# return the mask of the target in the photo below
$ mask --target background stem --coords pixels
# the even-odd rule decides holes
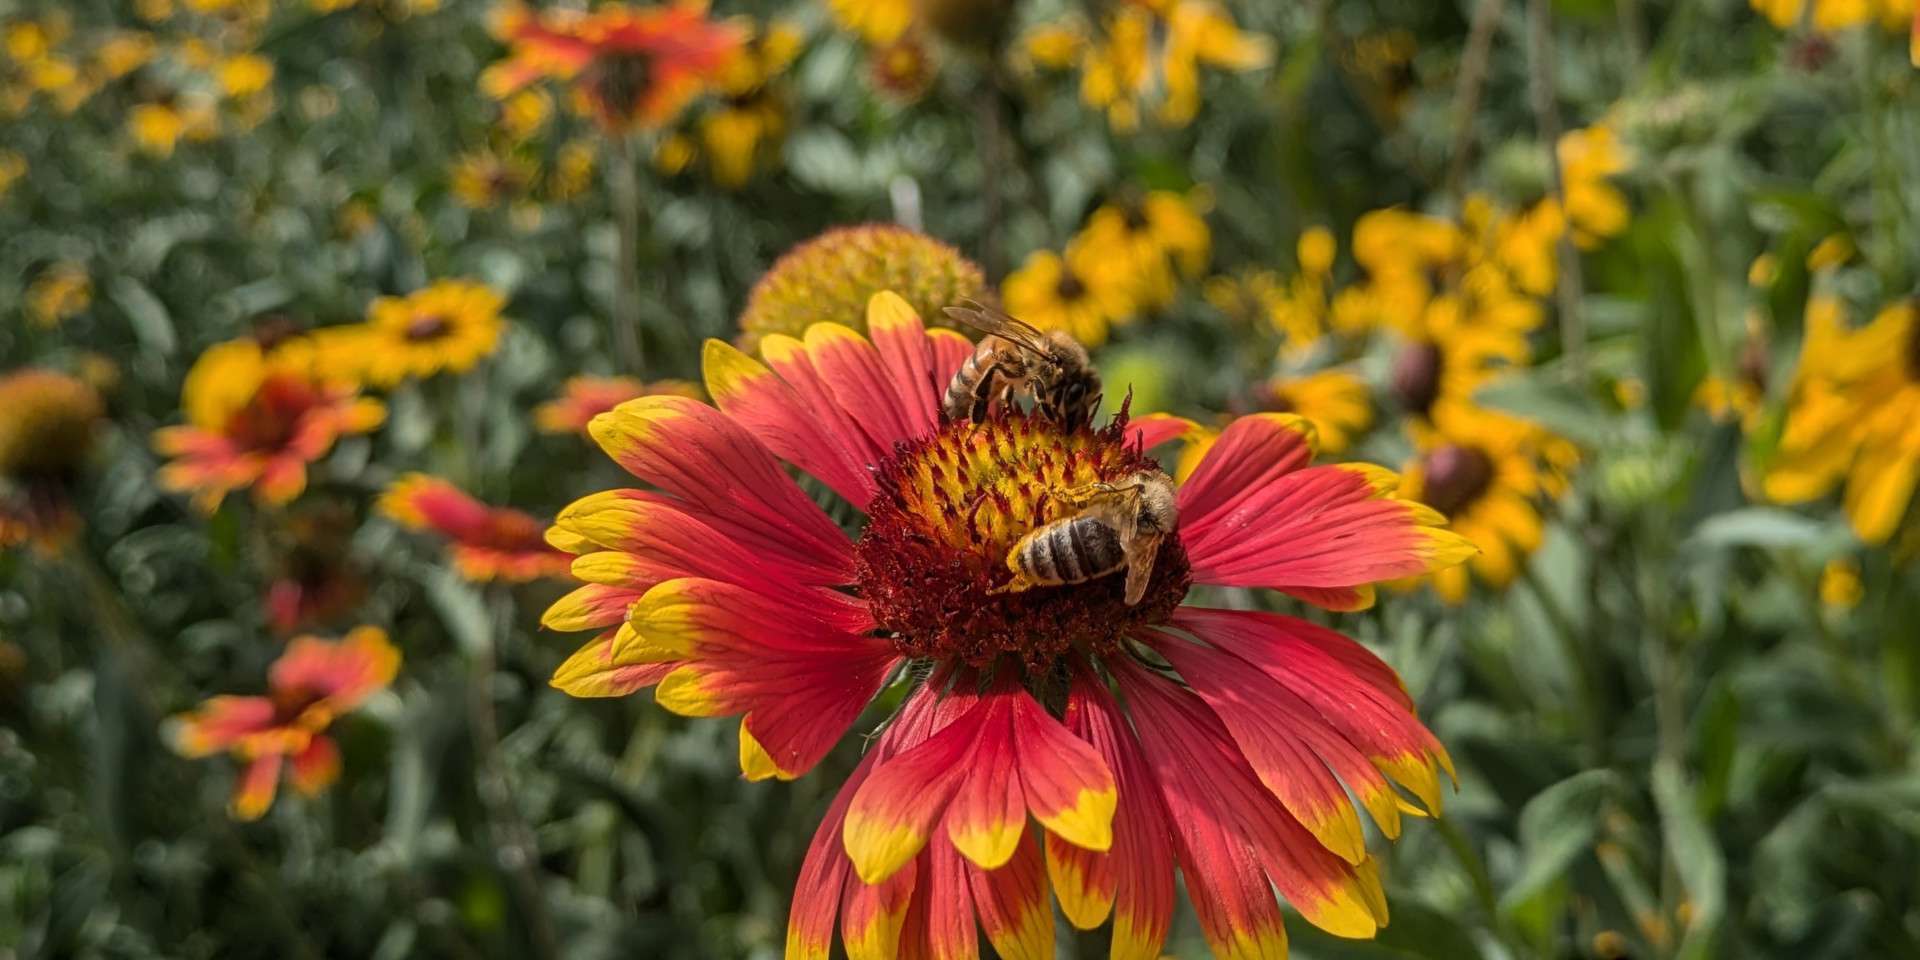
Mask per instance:
[[[644,355],[641,334],[642,311],[640,301],[639,270],[642,215],[636,150],[632,134],[616,134],[609,137],[608,189],[616,220],[617,246],[614,267],[614,300],[611,318],[613,348],[623,372],[636,376],[644,375]]]

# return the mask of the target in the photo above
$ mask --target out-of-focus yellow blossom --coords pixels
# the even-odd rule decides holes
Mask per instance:
[[[1824,565],[1818,587],[1821,602],[1824,607],[1837,612],[1843,612],[1856,607],[1865,594],[1858,563],[1851,558],[1839,557],[1830,560]]]
[[[1021,49],[1031,64],[1058,70],[1077,63],[1080,73],[1080,97],[1088,106],[1105,112],[1111,128],[1122,133],[1136,130],[1149,110],[1161,125],[1179,127],[1191,122],[1198,108],[1202,66],[1237,71],[1257,70],[1272,62],[1271,40],[1239,30],[1226,7],[1212,0],[1157,0],[1149,3],[1116,4],[1100,21],[1096,29],[1076,17],[1039,26],[1022,38]]]
[[[1856,533],[1870,544],[1886,543],[1898,529],[1920,479],[1920,432],[1912,426],[1920,420],[1920,306],[1909,300],[1888,305],[1865,327],[1849,329],[1844,303],[1823,294],[1810,299],[1806,314],[1806,336],[1783,430],[1773,461],[1767,464],[1762,488],[1768,498],[1788,504],[1816,499],[1844,485],[1843,505]]]
[[[786,70],[799,52],[804,38],[797,28],[783,24],[773,24],[749,40],[721,71],[714,84],[721,96],[720,105],[697,118],[696,127],[709,174],[719,186],[737,190],[749,180],[757,166],[777,151],[787,127],[787,108],[783,97],[769,82]]]
[[[678,132],[670,132],[660,138],[656,144],[653,157],[654,168],[663,175],[674,176],[686,171],[698,157],[699,148],[692,138]]]
[[[156,54],[157,46],[152,35],[144,31],[119,31],[106,39],[94,50],[94,61],[103,77],[108,80],[116,80],[122,78],[150,62]]]
[[[1313,349],[1327,331],[1331,312],[1331,269],[1335,254],[1335,238],[1323,227],[1313,227],[1303,232],[1296,244],[1296,258],[1301,270],[1285,282],[1273,271],[1254,271],[1238,278],[1214,277],[1204,288],[1206,300],[1230,316],[1266,322],[1283,337],[1283,354],[1295,358]]]
[[[523,196],[532,183],[536,172],[532,162],[516,155],[503,156],[490,150],[484,150],[463,155],[455,161],[451,176],[450,190],[462,205],[474,209],[490,209]]]
[[[169,19],[173,16],[174,8],[172,0],[135,0],[134,5],[135,14],[141,20],[150,23],[155,23]]]
[[[9,58],[18,63],[31,63],[48,57],[53,49],[65,41],[71,32],[71,22],[65,15],[56,14],[40,19],[25,19],[12,22],[6,26],[3,37],[5,50]]]
[[[1414,33],[1401,27],[1356,37],[1341,54],[1342,63],[1353,77],[1359,80],[1363,95],[1376,114],[1390,123],[1397,122],[1404,112],[1414,90],[1416,80],[1411,66],[1418,49]]]
[[[1805,267],[1811,272],[1816,272],[1833,269],[1843,265],[1855,255],[1856,249],[1850,238],[1843,233],[1833,233],[1822,239],[1805,257]]]
[[[1778,260],[1772,253],[1762,253],[1754,258],[1749,267],[1747,277],[1749,285],[1755,287],[1764,287],[1771,286],[1778,274]]]
[[[889,44],[900,38],[915,21],[913,0],[827,0],[827,5],[836,24],[842,29],[857,35],[870,44],[878,46]]]
[[[128,133],[137,147],[150,155],[163,158],[171,156],[181,139],[202,140],[210,138],[218,129],[217,116],[211,103],[200,97],[137,104],[130,110],[127,117]]]
[[[547,192],[552,199],[565,201],[581,194],[591,185],[597,162],[595,146],[590,140],[574,139],[562,144],[556,152],[554,160],[548,173]]]
[[[29,286],[25,297],[28,316],[41,327],[55,326],[87,309],[92,303],[92,286],[86,269],[78,263],[60,262],[46,267]]]
[[[375,211],[365,200],[356,198],[348,201],[341,206],[337,212],[335,220],[336,227],[341,235],[347,237],[358,237],[373,229],[379,222]]]
[[[1317,431],[1321,450],[1329,454],[1338,454],[1348,449],[1357,437],[1371,426],[1373,419],[1370,391],[1365,380],[1351,371],[1331,369],[1303,375],[1275,377],[1256,386],[1249,403],[1254,411],[1288,413],[1300,416],[1311,422]]]
[[[501,101],[499,126],[509,139],[517,142],[526,140],[545,126],[552,114],[553,104],[550,94],[540,88],[528,88],[513,94]]]
[[[1439,407],[1470,402],[1474,392],[1505,370],[1527,363],[1530,353],[1524,330],[1489,321],[1489,316],[1472,311],[1470,298],[1451,290],[1434,296],[1411,321],[1396,324],[1404,339],[1393,360],[1390,376],[1391,392],[1403,411],[1413,416],[1431,418]]]
[[[1449,518],[1449,527],[1480,549],[1466,564],[1440,571],[1428,578],[1438,595],[1449,604],[1463,603],[1470,590],[1470,577],[1498,591],[1510,585],[1540,545],[1545,527],[1540,506],[1566,492],[1568,472],[1578,463],[1578,451],[1571,443],[1524,419],[1451,402],[1437,409],[1431,421],[1409,424],[1418,455],[1405,467],[1400,496],[1427,504]]]
[[[443,280],[405,297],[381,297],[370,306],[367,321],[351,340],[344,333],[340,346],[326,362],[328,371],[344,379],[361,379],[377,386],[391,386],[409,378],[423,378],[443,372],[465,373],[496,349],[506,326],[500,314],[505,297],[485,285],[467,280]],[[349,376],[357,370],[359,378]]]
[[[0,199],[4,199],[14,183],[25,177],[29,169],[28,163],[24,156],[15,151],[0,149]]]
[[[1045,250],[1036,251],[1002,283],[1002,296],[1007,312],[1043,330],[1064,330],[1081,343],[1092,348],[1106,343],[1111,326],[1131,322],[1135,317],[1134,282],[1126,273],[1126,260],[1112,251],[1076,241],[1068,246],[1064,255]]]
[[[1573,230],[1573,239],[1582,249],[1594,249],[1602,240],[1624,232],[1630,217],[1627,197],[1608,180],[1631,168],[1631,157],[1610,125],[1601,123],[1563,134],[1556,147],[1561,172],[1566,218]]]
[[[1315,225],[1303,231],[1296,244],[1296,255],[1299,268],[1305,273],[1324,275],[1330,274],[1337,252],[1337,242],[1331,230],[1323,226]]]
[[[875,88],[901,101],[912,102],[922,96],[931,85],[936,71],[936,64],[924,38],[911,31],[890,43],[873,48],[869,53],[868,70],[871,81]]]
[[[1205,270],[1211,247],[1211,234],[1201,213],[1207,203],[1173,191],[1158,190],[1141,197],[1104,205],[1094,212],[1079,235],[1078,242],[1126,261],[1125,272],[1133,281],[1136,305],[1150,310],[1172,303],[1180,276],[1195,277]]]
[[[1711,374],[1703,378],[1696,390],[1692,401],[1717,422],[1738,421],[1743,430],[1752,430],[1758,423],[1764,408],[1770,372],[1771,354],[1765,322],[1757,310],[1749,312],[1746,318],[1747,335],[1741,346],[1732,370],[1727,375]]]
[[[1885,30],[1896,32],[1908,29],[1915,14],[1913,0],[1812,0],[1810,22],[1814,29],[1822,31],[1841,30],[1877,22]],[[1777,28],[1788,29],[1799,25],[1808,8],[1806,0],[1750,0],[1750,5]]]
[[[219,62],[214,71],[218,83],[222,91],[227,97],[235,99],[247,98],[267,90],[274,76],[274,64],[265,57],[252,53],[244,53],[225,58]]]

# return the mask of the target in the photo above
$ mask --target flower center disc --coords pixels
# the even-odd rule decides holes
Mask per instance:
[[[1020,593],[989,593],[1012,580],[1007,553],[1031,530],[1076,513],[1056,493],[1095,482],[1123,483],[1137,471],[1158,469],[1158,463],[1125,442],[1124,414],[1105,427],[1064,431],[1050,419],[1013,410],[981,422],[955,421],[928,437],[902,445],[879,473],[879,490],[868,509],[869,522],[856,547],[859,587],[882,629],[892,632],[905,655],[986,667],[1007,654],[1039,673],[1069,651],[1112,652],[1138,626],[1166,621],[1190,586],[1189,564],[1176,532],[1161,541],[1145,596],[1132,607],[1124,602],[1125,569],[1076,584],[1039,586]]]

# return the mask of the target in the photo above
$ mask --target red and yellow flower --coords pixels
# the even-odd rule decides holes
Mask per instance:
[[[571,83],[578,103],[608,130],[657,129],[675,116],[716,77],[738,52],[745,36],[736,25],[708,20],[703,3],[682,2],[655,6],[602,5],[590,13],[557,9],[533,11],[516,2],[503,7],[496,20],[496,33],[512,47],[508,58],[488,68],[481,85],[490,95],[504,98],[539,80],[550,79]]]
[[[368,432],[384,421],[385,407],[376,400],[360,397],[351,385],[316,378],[304,365],[272,358],[251,339],[228,342],[207,350],[188,373],[181,396],[188,423],[156,430],[152,442],[157,453],[173,459],[158,472],[157,482],[164,490],[192,494],[200,508],[211,511],[231,492],[249,488],[258,502],[277,505],[291,501],[306,488],[306,466],[324,456],[341,436]]]
[[[236,819],[253,820],[264,814],[274,799],[284,767],[295,789],[312,797],[336,781],[342,768],[339,747],[325,732],[335,718],[353,710],[393,681],[401,655],[379,628],[360,627],[337,642],[308,636],[294,639],[269,671],[269,694],[262,696],[216,696],[170,722],[168,737],[176,752],[195,759],[224,751],[245,764],[234,789],[229,811]]]
[[[661,380],[650,384],[631,377],[583,376],[568,378],[559,397],[537,407],[534,413],[536,425],[544,432],[586,434],[593,418],[629,400],[647,395],[668,394],[699,398],[701,393],[697,385],[683,380]]]
[[[543,537],[544,525],[534,517],[517,509],[492,507],[473,498],[446,480],[416,473],[407,475],[391,484],[380,500],[380,512],[408,529],[434,532],[450,541],[449,549],[457,570],[469,580],[523,582],[547,576],[565,576],[572,558],[547,544]]]
[[[640,397],[594,419],[590,431],[605,451],[650,488],[596,493],[564,509],[547,535],[586,583],[545,612],[546,627],[597,633],[556,671],[554,685],[578,696],[618,696],[653,686],[656,703],[685,716],[740,716],[740,763],[748,779],[796,778],[815,766],[889,684],[905,688],[904,703],[833,802],[804,862],[788,927],[788,957],[827,958],[837,930],[850,958],[975,955],[976,923],[1003,958],[1052,956],[1051,891],[1078,927],[1113,921],[1116,956],[1156,958],[1167,936],[1180,869],[1209,941],[1224,955],[1279,955],[1286,939],[1275,888],[1309,921],[1340,936],[1371,937],[1388,913],[1354,798],[1386,836],[1398,835],[1403,810],[1437,811],[1447,758],[1390,668],[1351,639],[1296,617],[1186,605],[1191,584],[1270,588],[1322,607],[1350,611],[1371,602],[1375,582],[1446,568],[1473,552],[1431,509],[1392,496],[1397,477],[1359,464],[1312,466],[1316,432],[1297,416],[1256,414],[1229,424],[1178,490],[1179,527],[1161,543],[1144,596],[1127,605],[1121,576],[1005,594],[1008,549],[1026,532],[1069,513],[1055,492],[1157,468],[1148,452],[1187,430],[1175,417],[1064,427],[1049,418],[1004,408],[980,423],[943,421],[939,395],[973,347],[957,332],[927,329],[903,299],[883,292],[868,307],[867,336],[832,322],[761,342],[765,364],[717,340],[706,344],[705,377],[716,407],[681,397]],[[791,475],[789,464],[865,512],[852,541]]]

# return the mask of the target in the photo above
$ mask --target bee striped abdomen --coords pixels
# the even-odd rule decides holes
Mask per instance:
[[[1016,572],[1031,581],[1044,584],[1077,584],[1114,572],[1126,566],[1127,560],[1118,536],[1108,524],[1094,517],[1081,516],[1054,522],[1031,532],[1013,549],[1012,558]]]

